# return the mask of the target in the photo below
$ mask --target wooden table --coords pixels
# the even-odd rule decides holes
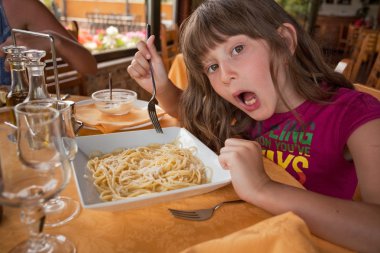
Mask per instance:
[[[270,217],[269,213],[253,205],[246,203],[225,206],[217,211],[211,220],[198,222],[183,220],[172,217],[167,208],[187,209],[206,208],[221,201],[238,198],[232,186],[227,186],[206,194],[154,205],[144,208],[115,212],[97,211],[83,208],[79,216],[65,225],[57,228],[45,229],[48,234],[62,234],[68,237],[75,245],[79,253],[122,252],[146,253],[156,252],[165,253],[178,252],[197,243],[224,236],[252,225]],[[5,252],[28,237],[19,218],[19,209],[5,207],[3,220],[0,226],[0,252]],[[266,171],[274,180],[302,188],[298,182],[281,168],[265,158],[264,163]],[[323,240],[313,237],[316,244],[321,248],[321,252],[351,252],[347,250]],[[61,195],[68,196],[79,201],[77,190],[73,178]],[[179,124],[176,119],[166,116],[161,122],[163,127]],[[95,133],[83,128],[80,133],[84,135]]]

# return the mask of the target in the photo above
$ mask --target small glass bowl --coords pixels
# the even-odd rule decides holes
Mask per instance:
[[[124,89],[112,89],[112,101],[110,98],[110,92],[111,91],[108,89],[96,91],[92,95],[92,99],[95,103],[97,109],[104,113],[112,115],[124,115],[130,112],[133,107],[134,102],[137,100],[137,94],[135,91]]]

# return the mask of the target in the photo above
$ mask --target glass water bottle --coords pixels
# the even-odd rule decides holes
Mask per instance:
[[[26,70],[25,65],[27,60],[23,54],[26,50],[26,47],[22,46],[15,46],[11,45],[11,46],[2,47],[4,52],[9,55],[8,59],[7,59],[10,65],[11,77],[11,85],[10,92],[7,94],[6,101],[7,106],[14,106],[24,101],[28,94],[28,83]]]
[[[29,60],[26,65],[28,71],[29,81],[29,92],[25,102],[35,100],[50,99],[50,96],[48,92],[47,87],[45,80],[45,75],[44,70],[46,64],[40,60],[46,55],[46,51],[32,49],[24,52],[25,57]]]

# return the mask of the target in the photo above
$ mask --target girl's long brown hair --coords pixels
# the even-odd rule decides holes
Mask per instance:
[[[255,39],[264,39],[268,44],[271,50],[270,72],[279,96],[283,100],[276,81],[277,65],[286,63],[286,71],[296,90],[300,95],[309,100],[319,102],[327,102],[334,92],[340,87],[345,87],[353,89],[353,85],[345,79],[342,75],[335,72],[325,63],[320,49],[310,37],[289,14],[287,14],[274,0],[205,0],[181,26],[181,47],[188,70],[188,87],[181,97],[180,116],[183,126],[191,132],[212,149],[218,152],[227,138],[239,135],[243,137],[248,126],[254,122],[248,115],[226,101],[215,92],[203,70],[202,59],[208,51],[231,36],[243,34]],[[285,23],[290,23],[295,27],[297,34],[297,47],[294,54],[291,53],[284,39],[279,36],[278,29]]]

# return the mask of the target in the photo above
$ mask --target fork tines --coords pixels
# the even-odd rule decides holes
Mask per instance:
[[[168,209],[174,217],[187,220],[196,221],[203,221],[208,219],[213,215],[200,215],[199,213],[191,211],[185,211],[173,209]]]
[[[154,97],[152,97],[148,104],[148,113],[152,123],[157,133],[163,133],[163,131],[160,125],[160,123],[157,116],[155,105]]]
[[[239,203],[244,202],[243,200],[239,199],[235,200],[231,200],[223,201],[210,208],[193,210],[184,210],[170,209],[169,207],[169,210],[173,216],[177,218],[195,221],[203,221],[208,219],[212,217],[214,213],[215,209],[216,210],[224,204],[231,203]]]

